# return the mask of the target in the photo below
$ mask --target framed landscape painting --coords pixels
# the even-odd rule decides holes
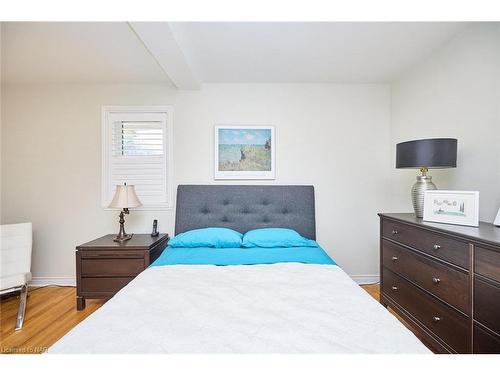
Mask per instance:
[[[221,126],[215,126],[215,179],[275,179],[275,132],[273,126]]]

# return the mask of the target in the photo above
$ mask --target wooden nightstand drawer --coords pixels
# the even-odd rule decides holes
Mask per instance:
[[[82,277],[81,284],[81,289],[83,293],[91,293],[108,294],[113,295],[130,282],[135,277]]]
[[[117,258],[89,259],[84,258],[81,261],[81,269],[82,277],[89,276],[136,276],[145,269],[145,265],[144,258],[137,259]]]
[[[387,269],[384,269],[383,276],[383,293],[393,300],[431,332],[442,340],[458,353],[465,353],[470,352],[470,319],[448,306],[429,295],[401,277]]]
[[[382,225],[382,235],[386,238],[396,241],[420,251],[461,267],[465,269],[469,269],[469,245],[466,241],[461,241],[423,229],[391,220],[384,219]]]
[[[389,241],[383,240],[382,244],[383,258],[383,263],[385,267],[398,274],[408,279],[439,298],[465,312],[470,315],[469,276],[467,273],[459,271],[443,264],[437,262],[427,257],[397,245]]]
[[[144,251],[119,251],[89,250],[80,250],[79,252],[82,259],[107,259],[105,258],[114,259],[144,259]]]

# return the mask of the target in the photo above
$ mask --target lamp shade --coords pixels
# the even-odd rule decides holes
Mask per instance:
[[[134,185],[117,185],[115,193],[113,198],[111,202],[108,207],[111,208],[117,208],[121,209],[126,208],[133,208],[138,207],[142,205],[136,194]]]
[[[456,167],[457,153],[457,139],[449,138],[436,138],[434,139],[426,139],[403,142],[396,145],[396,168],[420,168],[424,167],[431,168],[452,168]]]

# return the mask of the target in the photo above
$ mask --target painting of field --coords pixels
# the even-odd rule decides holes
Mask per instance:
[[[218,171],[249,171],[270,172],[272,167],[272,133],[270,128],[259,129],[245,128],[218,128]]]

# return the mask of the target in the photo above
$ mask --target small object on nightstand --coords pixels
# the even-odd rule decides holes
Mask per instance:
[[[159,233],[157,229],[157,223],[158,223],[156,219],[153,220],[153,225],[152,230],[151,237],[156,237],[160,234]]]
[[[119,216],[120,229],[117,235],[114,239],[115,242],[123,242],[132,239],[132,234],[128,235],[125,231],[124,226],[125,221],[124,218],[124,214],[129,214],[129,208],[133,208],[141,206],[142,204],[139,200],[136,194],[134,185],[128,185],[127,186],[125,182],[124,185],[117,185],[114,197],[108,207],[111,208],[117,208],[122,209]]]
[[[167,245],[169,238],[168,234],[160,234],[156,237],[152,238],[149,233],[144,234],[135,234],[129,241],[119,242],[114,241],[114,235],[110,234],[76,247],[77,303],[77,310],[85,309],[85,298],[110,298],[159,257]]]

